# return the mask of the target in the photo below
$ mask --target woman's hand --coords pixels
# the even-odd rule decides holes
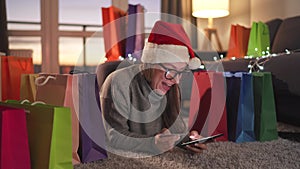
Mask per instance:
[[[197,153],[201,153],[202,151],[207,149],[207,148],[206,144],[200,143],[196,143],[192,145],[186,145],[186,148],[191,151]],[[190,132],[190,136],[189,136],[191,140],[194,140],[202,138],[201,134],[200,136],[198,132],[198,131],[193,130],[193,131]]]
[[[171,132],[168,129],[164,128],[159,134],[155,135],[155,143],[158,149],[162,152],[163,152],[173,149],[174,145],[175,147],[176,141],[180,139],[180,136],[176,135],[177,134],[171,135],[170,136]]]

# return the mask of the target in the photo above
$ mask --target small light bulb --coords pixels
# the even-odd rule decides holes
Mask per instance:
[[[121,60],[121,61],[125,59],[121,56],[119,56],[119,60]]]
[[[272,54],[273,58],[274,57],[278,55],[275,53]]]

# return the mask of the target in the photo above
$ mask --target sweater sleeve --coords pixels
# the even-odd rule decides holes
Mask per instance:
[[[129,105],[130,99],[128,93],[128,89],[126,89],[126,85],[120,81],[113,81],[110,75],[103,85],[100,95],[101,109],[102,111],[105,128],[107,138],[107,142],[110,146],[115,148],[128,150],[136,152],[153,153],[159,153],[159,151],[156,147],[154,143],[154,135],[145,135],[138,133],[132,132],[128,124],[129,122],[130,110]]]
[[[127,125],[128,121],[128,120],[117,111],[116,110],[113,102],[109,99],[102,99],[101,103],[102,105],[102,109],[105,122],[104,123],[108,142],[111,147],[128,150],[136,152],[155,153],[159,153],[154,143],[154,136],[152,135],[142,135],[138,133],[131,132],[129,126]]]

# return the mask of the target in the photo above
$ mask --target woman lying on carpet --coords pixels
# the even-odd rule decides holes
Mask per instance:
[[[170,150],[176,145],[181,145],[181,142],[201,138],[198,131],[189,131],[180,114],[180,104],[181,106],[180,92],[178,84],[183,73],[190,69],[195,69],[200,67],[200,60],[194,56],[189,39],[181,25],[158,21],[154,26],[145,47],[141,58],[142,64],[135,64],[125,68],[117,70],[109,75],[103,85],[100,94],[101,105],[107,138],[107,144],[111,147],[123,149],[138,152],[157,154]],[[198,144],[183,146],[189,150],[198,153],[207,148],[205,144]]]

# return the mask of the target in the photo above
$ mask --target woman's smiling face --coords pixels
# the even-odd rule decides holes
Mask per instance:
[[[187,69],[187,63],[182,62],[178,62],[176,63],[171,63],[155,64],[154,70],[154,74],[152,78],[150,86],[156,93],[161,95],[165,95],[174,84],[178,84],[181,78],[181,73],[179,73]],[[172,76],[176,76],[170,80],[169,75]],[[168,73],[168,69],[169,71],[170,74],[169,74]]]

